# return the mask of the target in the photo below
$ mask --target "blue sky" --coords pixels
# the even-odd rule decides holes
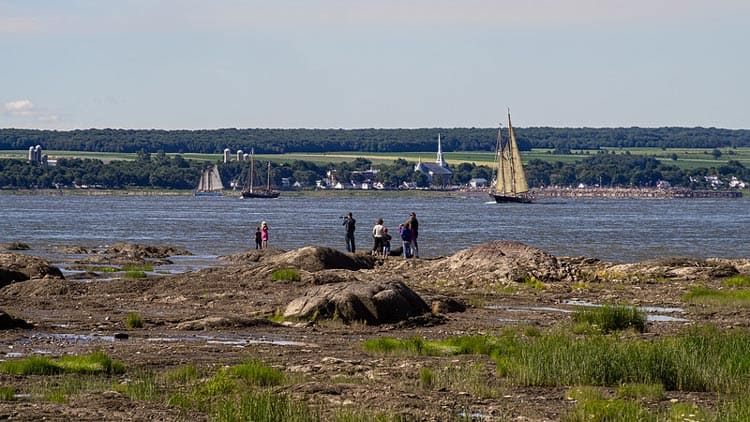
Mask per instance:
[[[744,0],[460,0],[328,0],[314,1],[292,0],[261,1],[247,0],[0,0],[0,127],[52,129],[99,128],[356,128],[495,127],[510,106],[516,126],[589,127],[668,126],[750,128],[750,1]]]

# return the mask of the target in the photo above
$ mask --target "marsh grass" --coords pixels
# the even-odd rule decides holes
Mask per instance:
[[[134,279],[141,278],[146,278],[147,276],[146,272],[140,271],[128,271],[124,273],[124,278]]]
[[[728,287],[732,287],[745,288],[750,287],[750,275],[744,275],[736,275],[723,280],[722,284]]]
[[[257,360],[251,360],[236,366],[231,367],[229,371],[232,376],[242,379],[252,385],[259,386],[274,386],[281,385],[284,380],[284,375],[282,371],[268,366]]]
[[[186,383],[191,382],[197,380],[200,376],[200,372],[198,368],[191,364],[187,364],[189,365],[184,365],[165,372],[162,376],[167,382],[182,383]]]
[[[15,399],[16,390],[15,387],[11,386],[0,386],[0,400],[5,401],[10,401]]]
[[[496,337],[477,335],[475,336],[464,336],[435,341],[425,340],[417,337],[413,337],[409,339],[397,339],[384,337],[368,340],[363,343],[363,347],[366,351],[396,354],[430,356],[443,356],[465,354],[482,354],[491,355],[496,348],[501,344],[506,337]]]
[[[124,365],[118,361],[114,361],[101,351],[97,351],[92,353],[84,355],[74,355],[64,356],[56,360],[43,357],[34,356],[23,359],[0,362],[0,372],[15,375],[54,375],[63,373],[86,374],[96,374],[100,373],[109,374],[118,374],[124,372]]]
[[[528,276],[524,278],[523,283],[525,286],[533,289],[542,290],[546,288],[545,284],[536,278],[532,276]]]
[[[658,421],[657,416],[637,402],[613,398],[607,398],[602,394],[596,390],[584,387],[578,387],[566,395],[576,401],[574,408],[562,416],[561,420],[566,422],[601,421],[615,422],[620,421]]]
[[[717,290],[704,287],[694,287],[681,298],[687,302],[711,305],[727,307],[735,306],[736,307],[746,307],[750,306],[750,290]]]
[[[497,375],[516,385],[527,386],[556,387],[570,385],[616,386],[623,384],[661,384],[665,390],[736,393],[746,388],[744,380],[750,377],[750,359],[746,359],[750,346],[750,334],[740,330],[722,332],[713,327],[697,327],[677,336],[647,341],[631,335],[625,336],[617,334],[605,335],[577,336],[564,329],[558,329],[535,336],[524,336],[517,332],[507,331],[498,336],[471,336],[432,341],[417,338],[407,339],[380,338],[367,341],[362,345],[366,351],[392,354],[430,356],[466,354],[485,354],[495,359]]]
[[[613,331],[622,330],[632,328],[639,332],[645,332],[646,313],[639,311],[636,307],[622,306],[612,306],[606,305],[601,307],[587,307],[577,310],[573,315],[574,322],[588,324],[594,327],[603,333],[609,333]]]
[[[138,328],[142,328],[144,324],[143,320],[140,315],[136,312],[130,312],[126,317],[125,324],[126,328],[131,329]]]
[[[130,272],[149,272],[153,271],[153,265],[144,265],[140,266],[132,265],[126,265],[121,267],[121,271]]]
[[[277,269],[273,271],[271,277],[272,281],[294,281],[296,282],[301,281],[301,277],[299,271],[295,269],[291,268],[280,268],[282,269]]]
[[[486,366],[472,362],[466,362],[458,363],[452,362],[444,367],[434,368],[421,368],[419,372],[419,384],[421,388],[428,390],[436,390],[459,391],[467,392],[476,397],[483,398],[498,398],[503,396],[504,391],[499,385],[499,381]]]
[[[630,399],[634,399],[643,401],[654,402],[662,400],[665,398],[665,393],[663,385],[658,383],[649,384],[637,383],[626,383],[617,387],[617,395],[619,398]]]
[[[67,403],[68,397],[82,393],[97,391],[105,391],[113,388],[113,379],[107,374],[93,374],[83,375],[75,373],[70,373],[44,379],[41,383],[35,386],[31,390],[32,397],[42,397],[47,401],[58,403]]]
[[[94,271],[105,273],[112,273],[121,271],[119,268],[115,267],[103,267],[99,266],[101,267],[95,267],[91,269]]]

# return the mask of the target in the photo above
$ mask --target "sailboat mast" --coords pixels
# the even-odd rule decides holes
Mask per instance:
[[[251,148],[250,161],[250,166],[249,187],[249,192],[253,194],[254,166],[254,148]]]
[[[270,186],[271,165],[270,161],[269,160],[267,168],[267,185],[266,189],[269,193],[271,191]]]

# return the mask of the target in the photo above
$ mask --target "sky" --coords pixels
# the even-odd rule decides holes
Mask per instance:
[[[516,127],[689,127],[750,128],[750,0],[264,0],[0,0],[0,128],[58,129],[115,128],[152,129],[277,128],[373,128],[496,127],[510,110]]]

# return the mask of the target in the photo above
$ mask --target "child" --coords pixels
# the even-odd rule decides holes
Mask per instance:
[[[261,248],[263,249],[267,249],[268,237],[268,228],[267,224],[264,220],[261,224],[261,237],[262,243]]]
[[[262,248],[262,235],[261,231],[260,226],[256,226],[255,237],[255,242],[256,250]]]
[[[410,222],[408,221],[403,224],[399,226],[399,229],[403,245],[403,258],[407,259],[412,257],[412,252],[411,247],[412,243],[412,233],[410,227]]]
[[[383,252],[384,258],[388,257],[390,253],[391,245],[390,240],[391,242],[392,237],[388,232],[388,228],[384,228],[383,231],[384,235],[383,236]]]

